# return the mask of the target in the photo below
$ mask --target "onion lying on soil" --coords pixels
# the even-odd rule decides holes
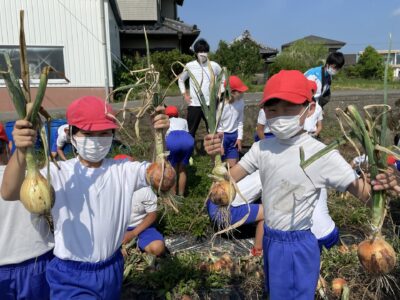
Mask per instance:
[[[347,285],[347,281],[345,279],[341,278],[336,278],[332,280],[332,291],[333,293],[336,297],[340,297],[342,294],[344,287],[345,286]]]

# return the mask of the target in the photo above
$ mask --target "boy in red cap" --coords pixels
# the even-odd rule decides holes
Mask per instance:
[[[239,158],[239,152],[242,148],[243,132],[244,106],[243,93],[249,89],[241,80],[239,77],[233,75],[229,77],[229,81],[231,92],[229,101],[225,101],[221,117],[218,126],[217,132],[223,133],[223,143],[224,153],[221,159],[228,163],[230,167],[233,167],[237,162]],[[220,103],[220,108],[222,107],[222,103]]]
[[[71,142],[76,149],[77,157],[66,161],[59,162],[60,169],[51,163],[50,169],[51,181],[55,194],[55,204],[51,211],[54,223],[55,246],[54,251],[55,258],[47,265],[47,280],[50,286],[51,299],[120,299],[124,264],[120,248],[124,235],[130,220],[132,198],[134,191],[149,185],[146,181],[146,170],[150,163],[145,162],[132,162],[125,160],[105,159],[111,147],[114,131],[118,126],[112,116],[112,107],[97,97],[88,96],[77,99],[67,107],[66,117],[70,128]],[[4,199],[13,200],[18,199],[21,185],[25,175],[25,150],[34,144],[36,132],[26,120],[17,120],[13,133],[16,149],[5,171],[1,192]],[[158,113],[153,120],[153,127],[163,129],[169,126],[168,117],[162,113],[163,108],[157,108]],[[163,184],[160,189],[167,190],[171,187]],[[46,178],[47,168],[40,170]]]
[[[48,283],[46,281],[46,267],[48,263],[53,257],[52,250],[54,246],[54,240],[50,230],[48,222],[40,216],[29,213],[20,201],[4,201],[0,196],[0,291],[1,299],[50,299],[50,292]],[[0,181],[2,180],[3,174],[9,159],[8,139],[2,123],[0,123]]]
[[[191,134],[189,134],[188,124],[186,120],[182,118],[179,118],[179,113],[176,106],[167,106],[164,113],[170,117],[170,127],[166,133],[166,146],[169,153],[168,159],[172,166],[174,167],[178,177],[178,189],[174,185],[173,191],[179,195],[184,196],[187,179],[186,167],[189,163],[189,161],[194,149],[194,139]]]
[[[230,170],[233,179],[237,181],[258,169],[260,173],[264,211],[264,238],[263,243],[264,257],[265,287],[271,299],[313,299],[319,274],[320,260],[320,253],[317,240],[310,230],[313,211],[321,192],[325,188],[334,188],[340,191],[348,191],[363,201],[369,200],[371,187],[360,178],[337,150],[333,150],[304,170],[300,166],[299,148],[303,147],[306,159],[326,146],[309,135],[303,130],[304,119],[314,112],[315,105],[312,101],[312,96],[310,83],[301,72],[282,70],[267,81],[260,104],[264,109],[269,127],[276,138],[262,140],[254,144],[247,154]],[[207,135],[205,139],[205,150],[211,155],[221,152],[221,141],[219,136]]]

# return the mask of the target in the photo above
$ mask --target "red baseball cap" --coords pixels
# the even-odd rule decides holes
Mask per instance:
[[[229,82],[230,88],[233,92],[233,90],[241,92],[244,92],[248,90],[248,87],[244,84],[240,78],[234,75],[233,75],[229,77]],[[225,81],[225,85],[226,87],[226,83]]]
[[[7,135],[3,124],[1,122],[0,125],[0,140],[2,140],[6,142],[8,142],[9,141]]]
[[[396,160],[394,156],[392,155],[388,155],[387,158],[387,164],[390,165],[394,165],[396,162]]]
[[[277,98],[291,103],[298,104],[303,104],[306,100],[310,102],[312,101],[312,94],[313,84],[300,71],[294,70],[281,70],[280,72],[272,76],[266,83],[264,88],[263,97],[259,104],[262,104],[266,102],[271,99]]]
[[[84,96],[73,101],[68,107],[66,112],[66,116],[68,124],[76,127],[83,130],[94,131],[98,131],[118,128],[118,126],[113,118],[105,114],[107,113],[114,115],[111,105],[99,98],[94,96]]]
[[[134,160],[133,157],[130,156],[125,154],[119,154],[115,155],[113,159],[116,160],[127,160],[132,161]]]
[[[178,108],[175,106],[167,106],[165,109],[165,114],[169,116],[170,117],[178,117],[179,115]]]

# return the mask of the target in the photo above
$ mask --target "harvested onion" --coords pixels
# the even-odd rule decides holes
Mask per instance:
[[[341,278],[336,278],[332,280],[332,290],[333,294],[337,297],[340,297],[343,291],[344,287],[345,286],[347,285],[347,281],[345,279]]]
[[[170,190],[175,183],[176,179],[176,175],[175,171],[169,162],[166,161],[162,162],[154,162],[147,168],[146,173],[146,178],[148,183],[156,190],[160,190],[165,192]],[[161,188],[160,186],[161,180],[162,181]]]
[[[233,184],[226,180],[221,180],[223,181],[217,181],[212,184],[210,192],[210,199],[214,204],[222,206],[228,206],[235,197],[236,193],[235,188]]]
[[[371,239],[363,241],[358,245],[358,252],[357,252],[360,262],[367,272],[374,274],[386,274],[393,270],[396,265],[396,254],[392,246],[388,243],[381,237],[376,237],[375,239]]]

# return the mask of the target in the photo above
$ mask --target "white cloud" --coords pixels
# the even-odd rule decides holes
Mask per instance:
[[[396,9],[392,12],[393,17],[394,16],[400,16],[400,7]]]

